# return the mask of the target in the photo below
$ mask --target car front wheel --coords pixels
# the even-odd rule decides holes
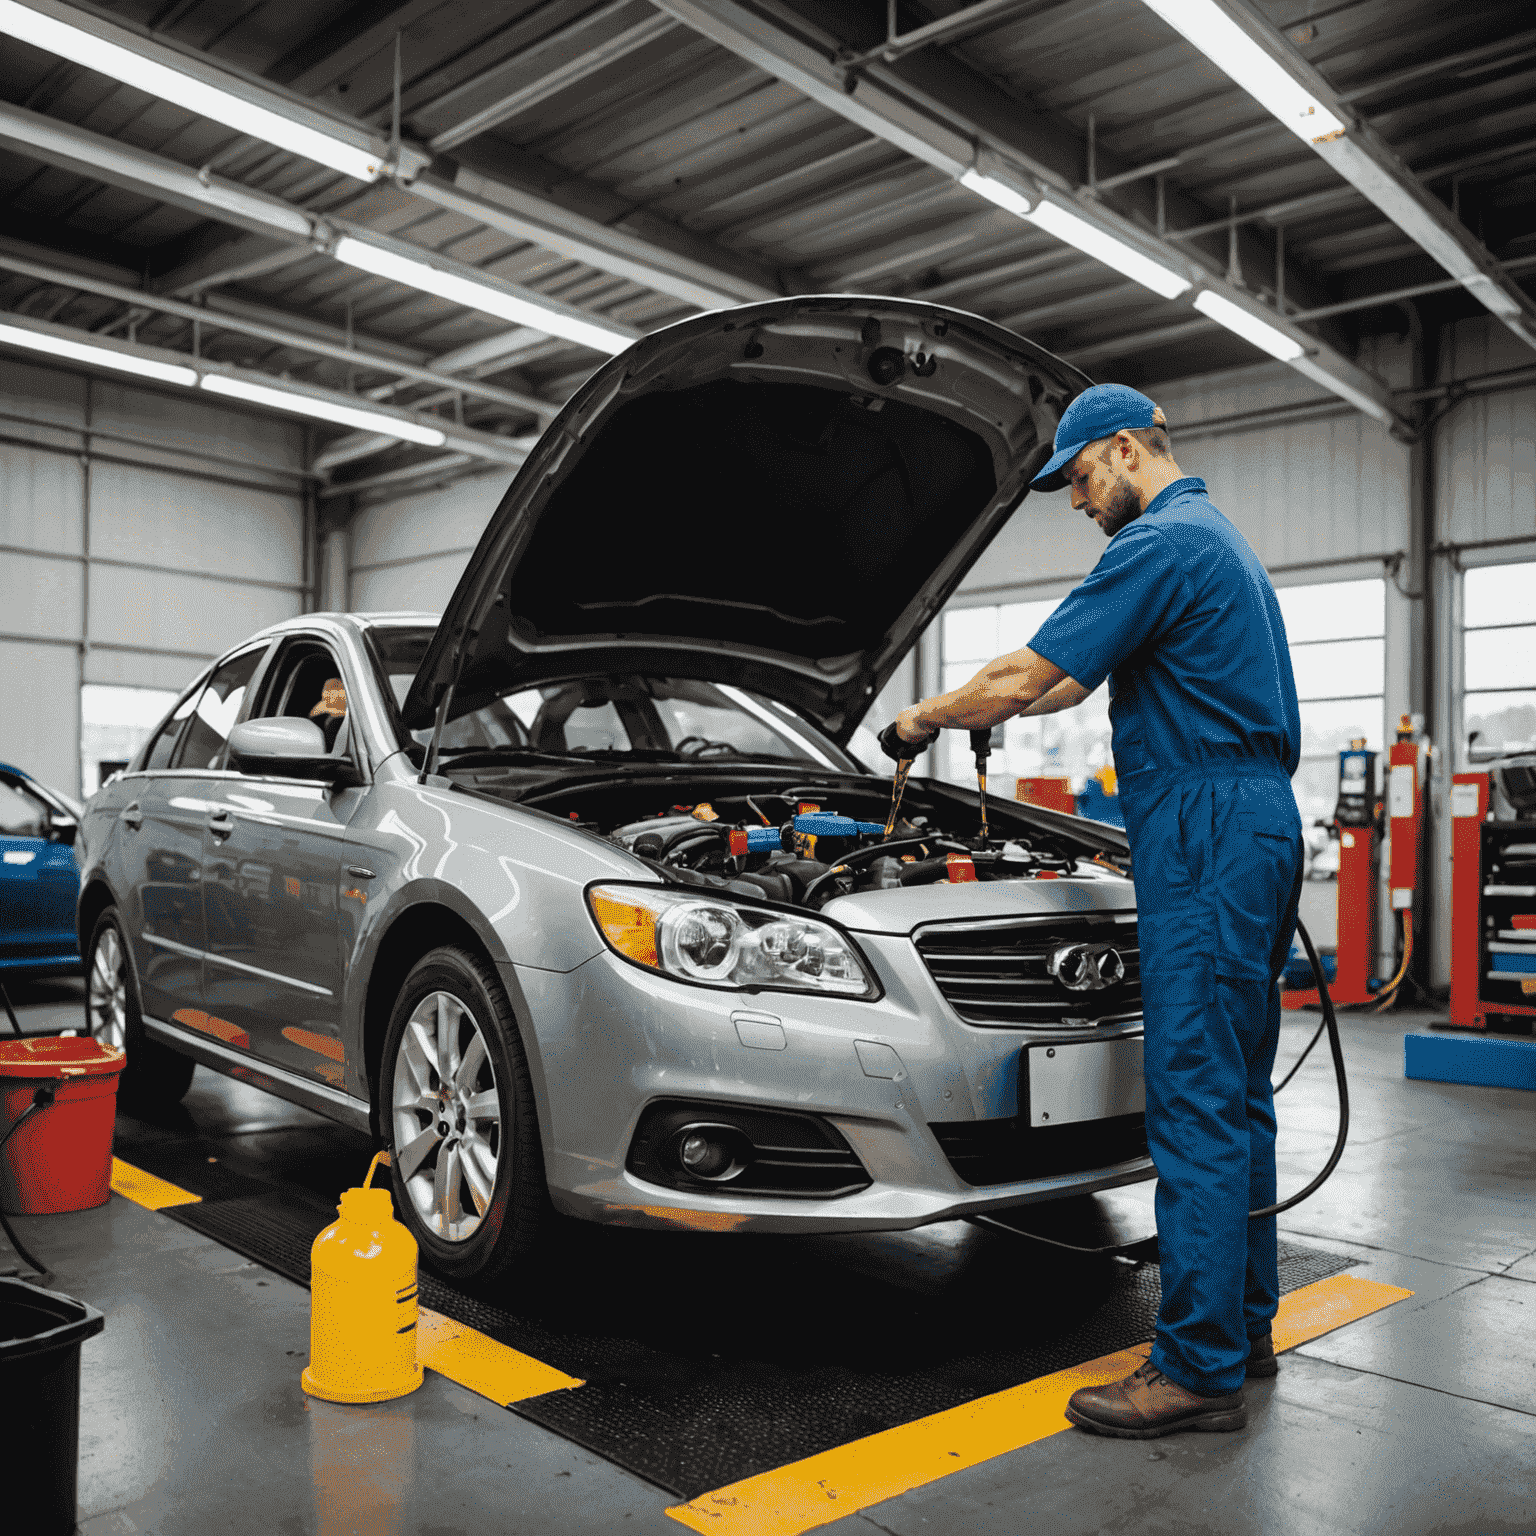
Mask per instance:
[[[455,946],[431,950],[411,971],[393,1010],[384,1048],[380,1106],[393,1149],[392,1175],[398,1205],[429,1266],[448,1278],[481,1281],[499,1278],[534,1250],[543,1236],[550,1211],[531,1080],[516,1021],[494,968],[481,958]]]
[[[127,1052],[128,1060],[119,1080],[118,1099],[128,1108],[161,1108],[179,1103],[188,1090],[195,1070],[195,1061],[145,1037],[134,979],[120,920],[115,907],[108,907],[99,917],[89,943],[85,962],[87,1030],[93,1037]]]

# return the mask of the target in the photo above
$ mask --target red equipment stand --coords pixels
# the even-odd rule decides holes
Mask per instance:
[[[1378,902],[1378,850],[1373,827],[1339,827],[1339,866],[1337,878],[1337,901],[1338,919],[1335,980],[1329,988],[1335,1004],[1369,1003],[1376,995],[1368,986],[1374,973]],[[1282,1007],[1293,1010],[1320,1004],[1316,988],[1283,990]]]
[[[1452,879],[1453,903],[1451,943],[1450,1022],[1455,1027],[1487,1030],[1489,1013],[1536,1016],[1536,998],[1519,972],[1493,972],[1486,943],[1504,930],[1527,931],[1536,912],[1536,898],[1522,894],[1525,889],[1488,878],[1499,864],[1506,843],[1517,840],[1531,841],[1530,823],[1489,822],[1490,786],[1488,773],[1472,772],[1454,775],[1452,794],[1453,858]]]

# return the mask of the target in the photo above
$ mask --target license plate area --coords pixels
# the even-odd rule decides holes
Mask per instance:
[[[1142,1037],[1134,1037],[1025,1047],[1021,1064],[1021,1105],[1032,1129],[1074,1124],[1145,1112]]]

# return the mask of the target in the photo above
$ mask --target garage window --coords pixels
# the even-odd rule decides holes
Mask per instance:
[[[81,690],[81,781],[83,794],[88,798],[115,772],[125,768],[155,725],[159,723],[176,697],[175,693],[159,689],[110,685],[85,684]]]
[[[1001,759],[995,748],[988,782],[1004,795],[1013,793],[1012,780],[1027,776],[1061,776],[1071,778],[1074,791],[1081,791],[1086,778],[1112,762],[1108,690],[1103,686],[1075,709],[1029,720],[1013,719],[1004,724]],[[1044,600],[956,610],[945,613],[943,632],[943,692],[966,683],[984,663],[1026,645],[1062,600]],[[948,759],[935,765],[934,772],[956,784],[975,785],[974,763],[965,732],[943,732],[940,744]]]
[[[1277,593],[1284,618],[1298,694],[1302,730],[1301,764],[1292,782],[1304,822],[1331,820],[1337,797],[1338,755],[1353,739],[1364,738],[1369,748],[1381,753],[1384,739],[1385,581],[1377,578],[1281,588]]]
[[[1464,667],[1463,749],[1472,732],[1479,732],[1478,750],[1530,750],[1536,746],[1536,601],[1536,561],[1474,569],[1464,573],[1463,663]]]

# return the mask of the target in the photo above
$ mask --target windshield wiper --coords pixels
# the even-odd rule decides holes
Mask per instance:
[[[493,748],[473,748],[447,749],[440,752],[446,766],[455,768],[483,763],[529,761],[569,763],[576,754],[517,747],[497,747]]]

